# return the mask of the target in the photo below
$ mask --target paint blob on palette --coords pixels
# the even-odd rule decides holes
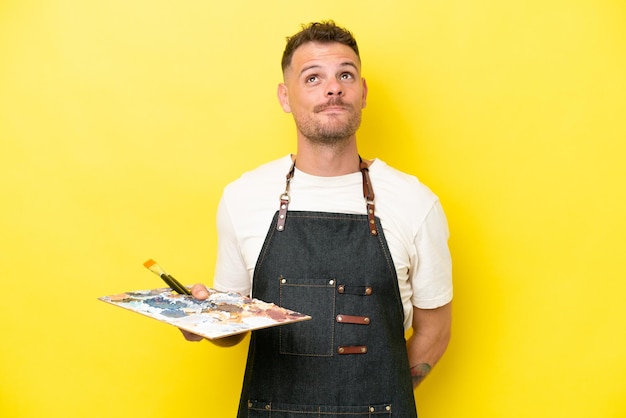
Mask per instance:
[[[179,328],[202,336],[209,339],[216,339],[249,331],[297,322],[312,319],[308,315],[283,308],[277,305],[231,292],[223,292],[213,289],[209,289],[209,297],[202,301],[195,299],[191,296],[178,294],[166,287],[157,289],[133,291],[97,298],[100,300],[158,320],[175,326]]]

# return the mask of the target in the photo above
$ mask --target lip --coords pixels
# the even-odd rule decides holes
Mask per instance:
[[[319,112],[322,113],[330,113],[343,112],[347,111],[347,108],[343,106],[329,106],[324,108]]]

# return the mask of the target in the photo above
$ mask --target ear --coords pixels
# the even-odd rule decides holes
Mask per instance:
[[[289,100],[288,89],[285,83],[281,83],[278,85],[277,94],[280,105],[285,113],[290,113],[291,109],[289,104]]]
[[[366,107],[366,101],[368,90],[367,84],[365,78],[362,78],[363,89],[362,98],[362,105],[361,107],[362,109]]]

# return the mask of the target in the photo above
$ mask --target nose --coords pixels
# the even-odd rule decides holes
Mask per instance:
[[[326,89],[326,96],[329,97],[337,96],[341,96],[343,95],[343,91],[341,83],[338,82],[338,80],[333,79],[328,82]]]

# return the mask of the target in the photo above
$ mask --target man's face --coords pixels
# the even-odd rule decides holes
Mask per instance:
[[[314,143],[331,145],[354,136],[361,123],[361,110],[365,107],[367,91],[365,80],[360,77],[360,62],[354,51],[348,46],[338,43],[306,43],[296,49],[293,55],[291,65],[284,71],[284,82],[278,86],[278,97],[284,111],[292,113],[299,133]]]

